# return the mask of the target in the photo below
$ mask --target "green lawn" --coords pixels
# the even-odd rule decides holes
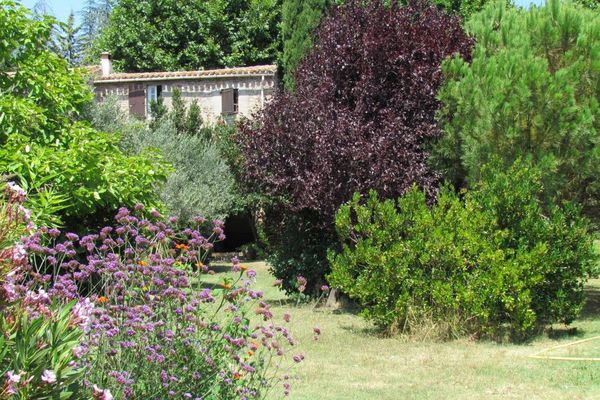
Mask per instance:
[[[264,263],[244,263],[258,272],[258,286],[265,290],[265,296],[274,305],[276,318],[289,311],[293,316],[293,332],[299,343],[295,351],[306,354],[305,362],[294,368],[293,392],[289,398],[301,400],[354,399],[399,400],[416,399],[600,399],[600,362],[540,360],[526,357],[540,350],[559,344],[600,335],[600,280],[592,281],[588,289],[589,299],[583,316],[568,328],[576,328],[575,332],[558,326],[551,335],[546,334],[525,345],[500,345],[495,343],[460,340],[444,343],[418,342],[401,337],[391,338],[378,337],[372,330],[371,326],[356,315],[303,305],[296,307],[285,302],[285,295],[271,285],[273,279]],[[583,357],[600,357],[600,340],[554,351],[548,355]],[[323,333],[319,341],[312,340],[312,326],[319,326]],[[221,280],[227,272],[219,272],[209,278],[213,281]],[[280,392],[277,387],[269,399],[280,398]],[[222,271],[228,268],[215,268]]]

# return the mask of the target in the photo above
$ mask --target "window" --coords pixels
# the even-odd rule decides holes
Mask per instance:
[[[238,113],[239,109],[239,93],[238,89],[229,88],[221,90],[222,104],[222,114],[226,115]]]
[[[151,106],[153,102],[157,102],[159,97],[161,96],[162,89],[162,85],[148,85],[147,88],[146,93],[147,97],[146,106],[146,113],[149,117],[151,114]]]

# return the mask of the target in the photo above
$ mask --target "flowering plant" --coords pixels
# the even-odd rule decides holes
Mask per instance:
[[[57,301],[75,303],[72,310],[73,320],[83,329],[85,338],[72,352],[87,372],[84,384],[91,395],[97,398],[192,399],[249,399],[262,398],[266,392],[279,378],[273,369],[285,353],[284,344],[294,345],[294,340],[285,324],[275,324],[269,305],[262,300],[262,292],[251,289],[256,273],[241,266],[238,260],[233,259],[233,270],[238,273],[236,279],[224,281],[219,288],[209,288],[202,278],[211,271],[204,262],[215,241],[224,239],[223,221],[214,221],[211,228],[203,218],[193,218],[194,228],[177,231],[162,221],[159,213],[152,210],[147,218],[136,216],[144,211],[142,206],[136,206],[134,213],[122,207],[116,216],[117,226],[103,228],[99,233],[82,237],[69,233],[63,236],[57,229],[42,229],[23,242],[32,262],[6,284],[16,296],[23,298],[32,293],[43,294]],[[304,357],[297,353],[292,359],[299,363]],[[289,384],[284,382],[285,393],[289,391]],[[208,228],[212,234],[202,235]]]
[[[72,304],[64,304],[52,303],[47,293],[43,290],[33,291],[27,288],[19,295],[14,284],[22,268],[26,266],[28,257],[24,247],[16,242],[20,235],[33,228],[29,218],[29,211],[21,206],[25,199],[25,192],[18,186],[9,182],[0,203],[0,305],[0,398],[37,399],[59,398],[63,399],[78,398],[83,369],[77,363],[71,351],[81,341],[83,332],[71,315]]]

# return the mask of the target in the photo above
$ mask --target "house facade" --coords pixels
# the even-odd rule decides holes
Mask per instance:
[[[115,96],[122,109],[140,118],[149,118],[151,102],[162,98],[163,104],[168,108],[172,106],[173,89],[180,88],[181,97],[188,106],[196,100],[201,109],[203,121],[210,124],[215,123],[221,119],[229,121],[239,116],[251,117],[252,113],[261,108],[272,96],[277,84],[276,65],[269,65],[194,71],[127,73],[113,73],[111,55],[104,52],[101,57],[100,71],[93,79],[96,100],[100,101],[109,96]]]

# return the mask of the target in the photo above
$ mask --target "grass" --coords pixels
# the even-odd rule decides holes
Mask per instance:
[[[244,263],[258,272],[257,286],[265,290],[265,296],[272,304],[277,319],[286,311],[292,314],[292,328],[299,345],[295,351],[306,354],[305,362],[294,369],[293,391],[290,398],[295,400],[364,399],[388,400],[425,399],[600,399],[600,362],[539,360],[526,357],[551,346],[600,335],[600,280],[593,280],[587,288],[588,302],[581,318],[568,327],[559,326],[526,344],[517,345],[459,340],[444,343],[418,342],[401,337],[385,338],[377,336],[371,325],[352,313],[337,312],[308,305],[296,306],[271,284],[273,280],[265,263]],[[587,357],[600,357],[600,340],[552,352],[548,355]],[[228,267],[215,267],[218,272],[209,281],[218,282],[228,275]],[[319,341],[312,340],[313,326],[319,326],[323,333]],[[276,388],[269,399],[280,398],[280,390]]]

